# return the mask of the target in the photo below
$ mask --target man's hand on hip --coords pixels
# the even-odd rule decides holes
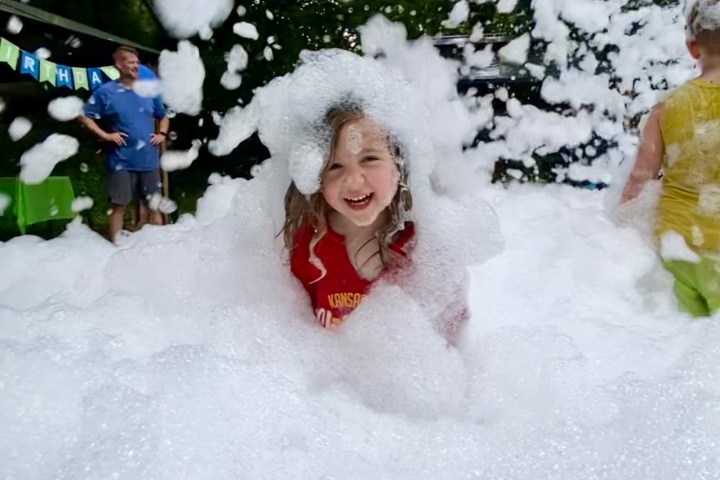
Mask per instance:
[[[158,132],[160,133],[155,133],[151,134],[151,144],[156,146],[161,144],[165,142],[166,140],[167,134],[163,132]]]
[[[119,146],[127,145],[125,139],[127,136],[127,134],[120,132],[115,132],[113,133],[107,133],[103,136],[103,140],[108,142],[113,143]]]

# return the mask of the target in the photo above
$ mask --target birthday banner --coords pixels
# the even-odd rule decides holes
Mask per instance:
[[[61,65],[42,59],[32,54],[22,50],[17,46],[5,39],[0,37],[0,63],[5,63],[21,74],[29,75],[40,82],[49,83],[56,87],[64,87],[76,90],[93,90],[105,82],[105,77],[111,80],[119,79],[119,73],[114,66],[104,66],[95,68],[73,67]]]

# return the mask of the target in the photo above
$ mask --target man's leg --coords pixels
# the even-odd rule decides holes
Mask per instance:
[[[161,195],[162,187],[159,168],[148,172],[138,172],[139,181],[140,197],[142,200],[140,209],[142,221],[155,225],[162,225],[162,214],[156,209],[150,208],[149,201],[154,195]]]
[[[112,210],[109,220],[108,231],[108,237],[111,242],[116,243],[118,233],[122,230],[125,206],[129,204],[132,200],[133,182],[134,178],[131,172],[121,170],[108,173],[107,182],[108,197]]]
[[[139,215],[138,230],[143,224],[149,223],[155,225],[162,225],[162,220],[161,213],[158,211],[150,208],[147,201],[139,201]]]
[[[111,242],[116,243],[117,236],[122,229],[123,226],[124,212],[125,207],[121,205],[112,205],[111,207],[112,209],[109,220],[108,237]]]

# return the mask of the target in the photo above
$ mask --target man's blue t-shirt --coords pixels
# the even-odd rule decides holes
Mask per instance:
[[[106,152],[109,169],[115,171],[121,170],[136,171],[150,171],[159,168],[159,159],[157,147],[151,144],[151,134],[155,132],[154,119],[160,120],[165,117],[166,113],[160,97],[153,98],[140,96],[133,90],[124,86],[115,80],[102,85],[95,90],[85,105],[84,110],[85,116],[94,120],[105,130],[110,133],[122,132],[126,134],[125,141],[127,145],[121,146],[111,144],[106,147]]]

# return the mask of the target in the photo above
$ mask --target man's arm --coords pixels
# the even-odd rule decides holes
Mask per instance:
[[[121,132],[109,133],[106,132],[98,126],[96,122],[90,118],[84,115],[80,115],[78,118],[79,122],[96,136],[102,140],[117,144],[118,145],[125,145],[125,141],[124,139],[127,135]]]
[[[663,108],[662,103],[654,108],[650,115],[643,130],[642,139],[638,151],[635,164],[622,194],[621,203],[625,203],[637,197],[647,182],[653,180],[657,179],[662,163],[662,161],[665,151],[660,124]]]
[[[169,130],[169,118],[165,115],[158,123],[158,128],[157,132],[151,135],[151,143],[154,145],[158,145],[164,142],[167,138]]]

